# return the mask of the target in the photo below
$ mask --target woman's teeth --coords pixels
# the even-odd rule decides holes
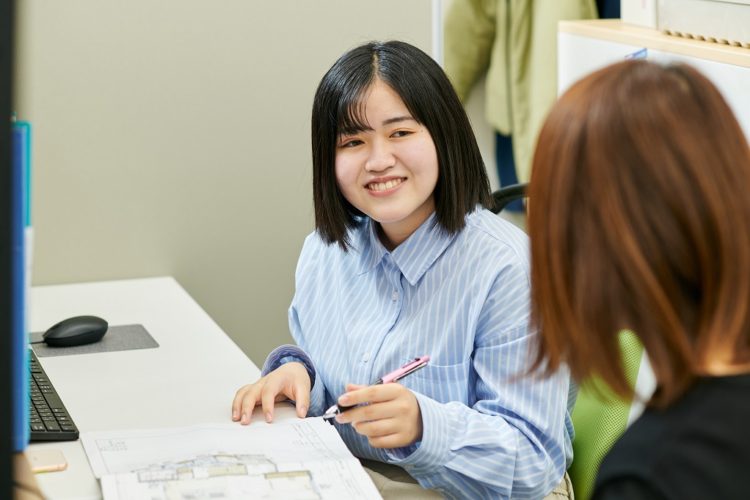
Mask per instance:
[[[367,189],[374,191],[382,191],[386,190],[391,189],[396,186],[403,182],[403,179],[393,179],[386,182],[374,183],[368,184]]]

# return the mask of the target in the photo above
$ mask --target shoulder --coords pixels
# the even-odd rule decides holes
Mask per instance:
[[[650,478],[653,469],[664,456],[663,444],[670,441],[669,428],[666,424],[666,420],[660,415],[647,411],[617,440],[602,462],[597,475],[597,487],[612,481],[616,481],[626,477]],[[651,444],[658,444],[655,449],[651,449]]]
[[[336,243],[330,244],[324,241],[316,230],[314,231],[305,238],[299,259],[298,265],[304,265],[311,261],[328,260],[339,258],[345,254],[344,250]]]
[[[597,478],[597,492],[628,478],[634,478],[655,488],[669,498],[744,498],[745,492],[738,489],[743,482],[750,459],[750,431],[746,424],[750,415],[750,377],[746,375],[744,381],[736,378],[701,382],[670,408],[663,411],[649,409],[624,434],[614,446],[603,462]]]
[[[655,485],[637,477],[623,477],[607,483],[606,487],[600,488],[595,491],[591,498],[594,500],[667,500],[668,498],[660,492]]]
[[[335,245],[331,245],[324,242],[317,231],[314,231],[305,238],[300,255],[298,263],[298,266],[306,263],[307,261],[316,259],[333,253],[337,250],[339,250]]]
[[[365,255],[369,255],[371,250],[368,241],[365,227],[360,226],[350,231],[349,236],[351,244],[349,249],[345,251],[338,243],[328,243],[323,240],[318,232],[314,231],[305,238],[297,265],[297,274],[301,271],[308,272],[316,268],[322,271],[338,269],[342,266],[360,266]]]
[[[492,330],[505,331],[521,324],[528,325],[528,302],[531,278],[528,237],[521,229],[486,209],[479,209],[467,216],[465,227],[457,236],[451,246],[449,260],[452,271],[462,278],[466,292],[481,302],[483,311],[492,325]]]
[[[500,245],[521,247],[525,250],[528,245],[528,237],[524,231],[512,223],[484,208],[480,208],[467,215],[465,230],[473,236],[471,237],[482,238],[494,241]]]
[[[525,232],[510,222],[484,208],[480,208],[466,216],[466,225],[457,238],[457,245],[463,253],[482,259],[492,259],[503,265],[519,265],[524,268],[529,268],[529,240]]]

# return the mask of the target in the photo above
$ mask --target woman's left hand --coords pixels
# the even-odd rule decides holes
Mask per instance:
[[[367,437],[370,444],[376,448],[396,448],[410,445],[422,438],[422,421],[420,408],[417,400],[412,392],[397,382],[379,385],[367,386],[348,384],[346,388],[347,392],[339,397],[338,404],[345,406],[368,404],[350,409],[336,416],[336,422],[341,423],[350,423],[357,433]]]

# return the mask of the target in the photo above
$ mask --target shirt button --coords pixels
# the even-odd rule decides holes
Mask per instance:
[[[394,301],[394,302],[398,300],[399,294],[397,290],[393,290],[392,295],[392,301]]]
[[[365,363],[369,361],[370,357],[370,353],[369,352],[365,352],[362,357],[362,361]]]

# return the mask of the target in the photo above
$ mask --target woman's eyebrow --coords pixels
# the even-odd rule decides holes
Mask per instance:
[[[383,126],[404,121],[416,121],[412,116],[408,115],[403,115],[405,116],[398,116],[386,119],[382,123]]]
[[[340,131],[340,135],[355,135],[361,132],[373,131],[373,128],[365,124],[362,125],[344,128]],[[386,119],[382,122],[382,126],[386,126],[395,123],[406,121],[412,121],[417,122],[416,119],[409,115],[403,115]]]

